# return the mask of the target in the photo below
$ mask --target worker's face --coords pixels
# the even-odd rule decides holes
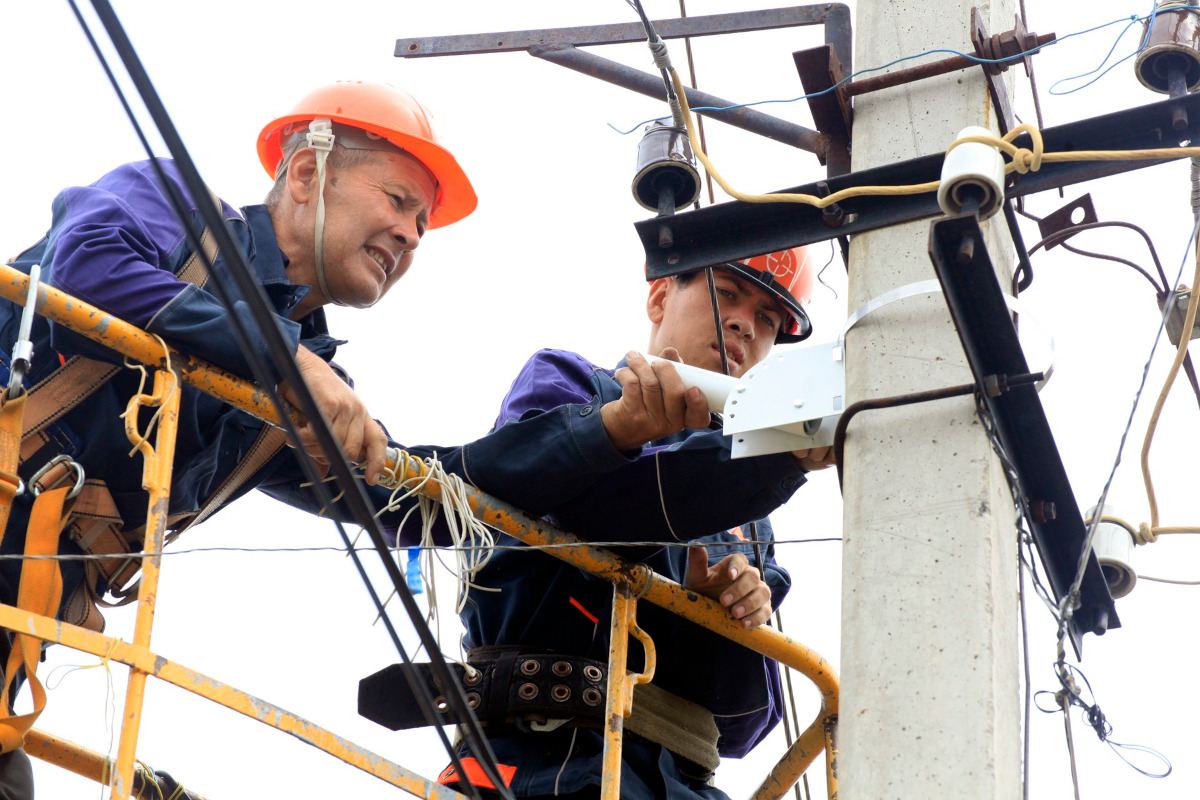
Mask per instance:
[[[721,372],[721,360],[712,307],[706,279],[702,272],[684,283],[673,279],[656,280],[651,286],[647,309],[652,324],[651,354],[658,355],[665,347],[675,347],[684,363],[717,372]],[[767,292],[750,281],[718,268],[714,274],[730,374],[739,377],[768,355],[785,316],[777,301]]]
[[[435,194],[435,182],[422,164],[406,154],[379,152],[365,162],[348,167],[328,169],[325,189],[324,266],[326,282],[334,299],[347,306],[366,307],[377,302],[408,269],[412,262],[413,253],[426,229]]]

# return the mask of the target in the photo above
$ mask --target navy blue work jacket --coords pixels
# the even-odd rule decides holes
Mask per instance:
[[[252,377],[247,355],[230,332],[229,313],[212,293],[174,277],[192,252],[183,229],[149,161],[118,167],[91,185],[66,189],[54,199],[52,226],[42,241],[20,255],[11,265],[27,273],[33,264],[41,264],[42,281],[163,338],[177,348],[247,379]],[[50,429],[63,450],[84,466],[88,478],[103,478],[128,529],[144,524],[148,497],[141,487],[142,458],[129,456],[130,447],[119,416],[138,387],[139,373],[125,369]],[[185,385],[182,398],[169,512],[194,512],[221,485],[259,435],[264,422]],[[225,226],[247,255],[254,275],[269,297],[276,325],[293,351],[300,345],[329,361],[341,342],[328,333],[324,312],[319,309],[297,321],[287,318],[310,288],[291,283],[266,207],[250,206],[238,211],[223,203]],[[77,354],[119,364],[121,356],[39,315],[33,328],[34,361],[24,383],[29,388]],[[290,504],[312,512],[319,510],[311,491],[300,487],[301,473],[292,452],[286,448],[241,488],[240,495],[256,486]],[[7,366],[18,331],[22,307],[0,299],[0,351],[7,383]],[[219,279],[237,298],[233,312],[256,331],[247,305],[234,288],[223,257],[218,257],[209,284]],[[19,499],[2,548],[11,553],[23,546],[23,497]],[[173,161],[159,160],[182,197],[188,197]],[[269,364],[264,339],[253,332],[249,344]],[[69,593],[78,562],[64,562],[64,582]],[[16,562],[4,562],[13,568],[3,573],[15,592]],[[388,493],[376,487],[372,497],[382,506]],[[186,201],[193,219],[200,219],[195,202]],[[418,456],[428,455],[434,448],[409,448]],[[338,506],[329,513],[345,520],[345,510]],[[399,512],[382,520],[384,525],[400,519]]]
[[[788,574],[775,562],[771,528],[764,516],[787,500],[804,480],[804,472],[790,454],[732,460],[728,439],[718,430],[686,431],[629,452],[616,451],[602,425],[600,406],[619,397],[622,389],[611,373],[568,351],[543,350],[532,357],[511,387],[492,434],[462,448],[459,471],[477,486],[590,541],[619,543],[613,550],[682,583],[688,555],[682,543],[705,544],[711,564],[738,550],[755,563],[748,524],[756,519],[765,562],[765,576],[777,606],[791,584]],[[497,549],[473,582],[498,592],[470,589],[462,616],[466,631],[464,646],[515,645],[534,652],[557,652],[607,660],[613,586],[543,552],[527,549]],[[783,706],[776,663],[648,603],[638,604],[638,620],[658,647],[654,684],[707,708],[717,717],[721,755],[741,757],[759,742],[779,721]],[[600,732],[565,728],[551,734],[490,737],[499,761],[516,768],[512,786],[517,797],[569,793],[600,782]],[[627,741],[623,797],[720,798],[721,792],[681,777],[670,753],[654,745]],[[630,646],[630,668],[641,668],[640,647]],[[631,763],[648,764],[654,775],[637,768],[630,775]],[[502,537],[501,548],[519,544],[512,538]]]

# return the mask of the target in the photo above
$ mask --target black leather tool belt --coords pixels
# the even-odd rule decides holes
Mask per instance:
[[[467,704],[482,722],[496,723],[548,719],[575,719],[600,724],[604,719],[607,671],[605,663],[577,656],[521,652],[518,648],[492,647],[472,650],[468,655],[471,673],[460,664],[447,664],[463,689]],[[435,678],[430,664],[395,664],[361,680],[359,688],[359,714],[394,731],[433,724],[422,712],[410,683],[410,679],[426,687],[434,701],[438,725],[462,723],[446,701],[447,689]]]

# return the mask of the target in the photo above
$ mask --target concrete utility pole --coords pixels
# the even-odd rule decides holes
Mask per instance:
[[[842,800],[891,800],[895,798],[959,798],[1013,800],[1021,796],[1020,702],[1018,681],[1016,537],[1010,492],[969,397],[861,414],[851,425],[846,444],[839,779]],[[862,320],[848,336],[847,402],[971,382],[962,349],[942,295],[924,295],[891,304]],[[982,69],[971,69],[856,98],[852,169],[860,170],[945,149],[962,127],[974,124],[997,130]],[[858,0],[855,64],[876,65],[942,45],[970,52],[970,11],[977,4],[991,33],[1011,29],[1014,18],[1013,0]],[[896,287],[935,277],[927,252],[928,221],[857,236],[852,242],[849,296],[851,310]],[[991,258],[1006,275],[1010,251],[1001,216],[986,224]]]

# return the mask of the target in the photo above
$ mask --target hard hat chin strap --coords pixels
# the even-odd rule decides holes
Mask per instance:
[[[325,218],[324,193],[326,173],[326,162],[333,145],[335,137],[332,130],[332,121],[327,118],[316,118],[308,126],[307,145],[314,150],[316,159],[318,184],[318,190],[314,234],[314,255],[316,276],[319,290],[326,299],[336,305],[346,305],[332,295],[328,287],[325,275],[323,251],[323,238]]]

